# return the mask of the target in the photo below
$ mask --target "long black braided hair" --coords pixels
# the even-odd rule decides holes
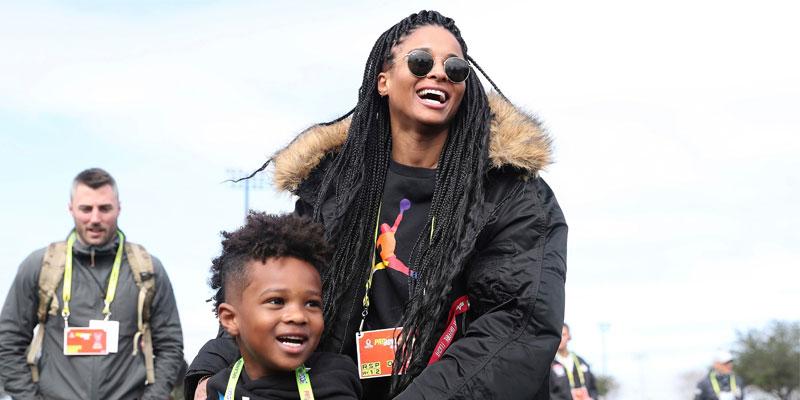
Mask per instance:
[[[446,321],[449,297],[453,282],[460,277],[474,250],[480,227],[476,225],[484,196],[484,181],[489,164],[488,143],[491,115],[486,94],[477,76],[473,72],[468,78],[460,107],[450,123],[449,132],[438,162],[435,190],[426,224],[413,247],[409,266],[417,272],[418,279],[411,282],[411,297],[400,324],[403,328],[401,343],[396,353],[392,389],[396,393],[406,387],[425,367]],[[363,286],[368,274],[374,247],[375,218],[379,211],[391,153],[391,135],[388,101],[379,95],[376,88],[379,73],[394,60],[393,48],[417,28],[430,25],[439,26],[449,31],[459,43],[463,54],[473,67],[479,70],[502,97],[502,92],[468,54],[466,44],[453,20],[435,11],[422,10],[405,18],[382,34],[375,43],[367,60],[355,108],[343,116],[321,125],[330,125],[352,116],[346,141],[330,163],[317,189],[317,198],[313,208],[313,220],[322,222],[322,206],[332,195],[336,204],[333,219],[325,221],[326,237],[334,246],[335,252],[329,265],[323,272],[323,300],[326,326],[323,341],[329,336],[343,312],[350,312],[356,304],[341,304],[346,293],[357,293]],[[405,373],[398,375],[399,366],[407,365]],[[250,176],[266,168],[270,160]]]

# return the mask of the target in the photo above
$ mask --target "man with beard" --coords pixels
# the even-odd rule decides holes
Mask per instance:
[[[159,260],[151,256],[140,246],[129,242],[117,226],[120,204],[115,180],[103,169],[93,168],[81,172],[73,181],[68,209],[74,220],[74,228],[65,240],[34,252],[23,261],[13,282],[0,314],[0,374],[7,392],[15,399],[167,399],[183,363],[182,334],[177,308],[169,279]]]

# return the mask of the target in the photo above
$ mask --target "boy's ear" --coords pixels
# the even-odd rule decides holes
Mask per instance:
[[[220,322],[224,328],[230,335],[234,337],[238,336],[239,332],[236,309],[231,304],[225,303],[221,303],[218,307],[217,314],[218,312],[218,318]]]

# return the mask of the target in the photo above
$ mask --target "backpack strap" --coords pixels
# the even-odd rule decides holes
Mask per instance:
[[[151,384],[155,382],[154,359],[152,336],[150,325],[151,307],[152,301],[155,294],[155,288],[154,269],[152,259],[143,246],[130,242],[125,242],[125,250],[132,274],[136,283],[139,288],[139,293],[137,305],[137,317],[138,330],[133,339],[133,355],[137,354],[139,346],[139,339],[142,338],[142,351],[144,359],[146,371],[146,383]]]
[[[55,293],[59,284],[63,278],[66,259],[66,241],[51,243],[46,250],[40,271],[38,282],[38,306],[37,311],[38,329],[28,350],[26,360],[31,370],[33,383],[39,382],[39,374],[37,360],[42,348],[46,322],[49,315],[56,316],[59,306],[59,302]]]

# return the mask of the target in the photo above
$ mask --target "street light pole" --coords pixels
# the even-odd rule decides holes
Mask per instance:
[[[610,323],[606,322],[599,323],[599,328],[601,332],[601,340],[602,362],[602,374],[606,377],[608,373],[607,368],[607,357],[606,338],[606,334],[610,326]]]

